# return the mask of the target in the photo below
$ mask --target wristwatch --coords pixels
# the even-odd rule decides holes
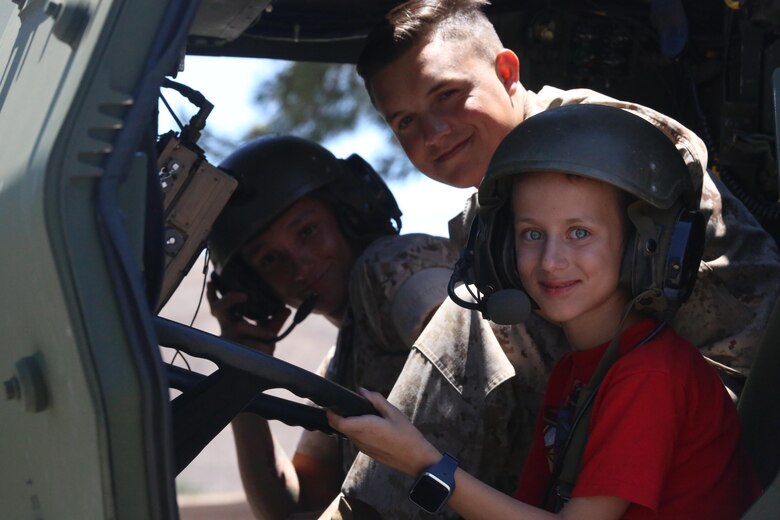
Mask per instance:
[[[446,503],[455,488],[455,480],[454,475],[458,465],[457,459],[445,453],[440,461],[424,470],[416,479],[409,492],[410,499],[421,508],[430,513],[438,513]]]

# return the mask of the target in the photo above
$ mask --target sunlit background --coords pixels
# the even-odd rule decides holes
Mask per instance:
[[[286,65],[284,61],[232,58],[211,58],[187,56],[184,71],[178,74],[175,80],[199,91],[215,106],[207,121],[206,130],[208,138],[200,142],[209,160],[217,164],[223,155],[245,140],[250,128],[264,125],[276,107],[259,105],[256,101],[258,85]],[[387,181],[403,213],[403,233],[419,232],[447,236],[447,221],[460,212],[469,191],[451,188],[435,182],[416,172],[403,178]],[[181,502],[203,499],[241,501],[243,497],[231,431],[227,428],[178,476],[176,484]],[[285,340],[277,345],[276,353],[278,357],[313,371],[336,338],[337,330],[320,316],[310,316]],[[196,317],[196,313],[206,276],[202,256],[163,310],[161,315],[219,335],[219,326],[211,316],[204,297]],[[353,130],[321,143],[340,158],[357,152],[370,163],[376,164],[377,158],[388,151],[388,138],[375,123],[363,123]],[[185,122],[198,110],[174,90],[164,89],[163,94],[179,120]],[[289,455],[293,454],[301,429],[271,421],[272,431]],[[161,102],[160,107],[160,132],[178,128],[175,120]],[[187,358],[194,369],[207,374],[215,367],[205,360]],[[286,392],[275,392],[286,397],[296,397]],[[172,353],[164,349],[164,356],[170,359]]]

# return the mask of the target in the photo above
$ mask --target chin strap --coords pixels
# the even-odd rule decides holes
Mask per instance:
[[[586,387],[579,392],[571,429],[560,455],[556,458],[553,470],[546,491],[544,501],[545,507],[552,512],[559,512],[569,500],[581,468],[585,448],[588,438],[588,425],[594,399],[606,374],[618,358],[621,332],[630,313],[639,300],[648,297],[643,293],[632,299],[624,312],[617,330]],[[663,319],[659,325],[637,344],[634,348],[645,344],[657,336],[671,320]]]

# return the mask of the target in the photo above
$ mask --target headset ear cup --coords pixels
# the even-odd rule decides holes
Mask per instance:
[[[660,246],[663,245],[659,235],[664,226],[659,220],[654,208],[643,201],[635,201],[626,209],[632,228],[624,255],[621,280],[629,290],[632,298],[646,292],[657,288],[657,277],[656,264]]]
[[[626,234],[625,244],[621,264],[620,271],[619,286],[625,290],[629,295],[634,295],[638,281],[635,276],[638,270],[637,261],[638,235],[634,229]]]
[[[515,246],[515,238],[512,226],[507,226],[503,231],[504,237],[502,241],[503,242],[501,255],[499,277],[502,289],[514,288],[515,289],[521,289],[522,287],[517,269],[517,258]]]
[[[495,231],[493,241],[493,251],[495,255],[496,263],[496,272],[498,284],[495,288],[497,290],[513,288],[518,289],[523,289],[517,271],[517,260],[515,246],[514,231],[511,207],[507,204],[501,211],[495,223]]]
[[[684,211],[679,213],[672,229],[663,269],[662,287],[664,295],[671,305],[678,305],[688,300],[693,289],[703,253],[706,230],[706,220],[700,211]]]
[[[222,295],[231,292],[241,292],[247,294],[247,301],[235,306],[234,310],[239,314],[265,324],[271,316],[284,309],[285,305],[274,292],[272,288],[253,272],[241,258],[234,258],[223,268],[217,277],[213,277],[213,281]]]

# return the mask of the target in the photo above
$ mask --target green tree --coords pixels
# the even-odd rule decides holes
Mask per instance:
[[[262,81],[258,87],[256,102],[268,108],[270,115],[267,122],[254,127],[246,137],[250,138],[272,132],[281,133],[291,133],[326,145],[329,140],[356,132],[366,124],[378,129],[386,135],[386,145],[373,156],[373,166],[387,178],[400,178],[414,170],[387,126],[371,105],[362,81],[356,73],[353,65],[300,62],[291,62],[274,75]]]

